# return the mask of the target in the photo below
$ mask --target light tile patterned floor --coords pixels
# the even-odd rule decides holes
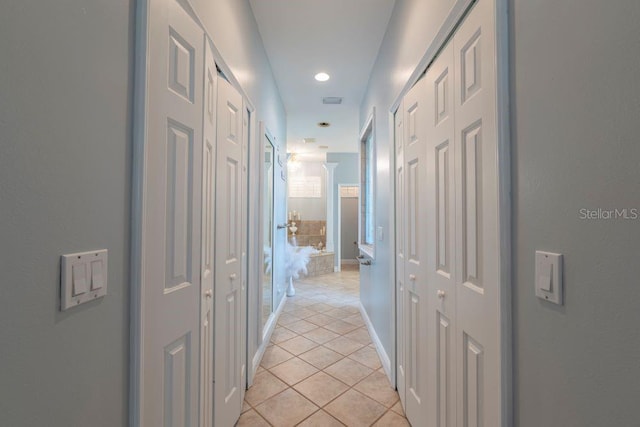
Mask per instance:
[[[241,417],[236,426],[257,427],[264,426],[283,427],[295,426],[320,427],[345,426],[351,427],[370,426],[409,426],[401,407],[398,395],[387,379],[358,308],[359,280],[358,270],[344,270],[340,273],[300,279],[296,283],[297,296],[288,298],[252,386],[247,392]]]

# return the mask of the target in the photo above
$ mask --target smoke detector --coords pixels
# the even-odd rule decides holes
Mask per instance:
[[[319,122],[317,125],[320,127],[325,128],[329,127],[330,125],[330,123],[328,122]]]
[[[341,97],[323,97],[323,104],[330,105],[337,105],[342,104],[343,98]]]

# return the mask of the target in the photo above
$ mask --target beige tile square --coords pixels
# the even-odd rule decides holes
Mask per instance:
[[[376,371],[355,385],[354,388],[369,397],[389,408],[398,402],[399,398],[398,394],[394,388],[391,385],[385,374],[379,371]]]
[[[326,368],[324,371],[341,381],[351,386],[352,386],[373,372],[373,370],[350,359],[345,358]]]
[[[243,413],[251,409],[252,409],[248,402],[245,399],[243,402],[241,413]]]
[[[339,320],[335,321],[323,326],[325,328],[342,335],[352,331],[358,327],[350,323]]]
[[[310,350],[318,345],[317,343],[302,336],[298,336],[286,341],[279,344],[280,347],[289,352],[295,355],[298,355],[302,353]]]
[[[304,334],[305,337],[314,341],[320,344],[326,343],[327,342],[340,336],[333,332],[323,328],[318,328]]]
[[[323,326],[327,324],[331,323],[335,321],[335,318],[321,314],[316,314],[314,315],[304,319],[319,326]]]
[[[306,321],[307,320],[300,320],[298,321],[287,325],[287,328],[297,333],[302,334],[317,328],[317,325],[314,324]]]
[[[368,345],[372,342],[368,331],[366,327],[362,327],[343,335],[347,338],[351,339],[360,343],[364,345]]]
[[[298,335],[296,333],[282,326],[277,326],[273,332],[271,338],[271,342],[277,344],[295,337]]]
[[[318,406],[322,407],[335,398],[350,388],[349,387],[324,372],[318,372],[294,386],[295,389]]]
[[[376,427],[411,427],[411,426],[405,417],[397,414],[395,412],[389,411],[379,420],[373,425]]]
[[[314,366],[298,358],[292,358],[285,362],[270,369],[271,372],[284,382],[290,385],[295,384],[319,371]]]
[[[255,410],[274,426],[283,427],[292,427],[296,425],[306,418],[319,408],[290,387],[281,393],[269,399],[256,407]]]
[[[349,317],[353,315],[353,313],[347,311],[343,308],[333,308],[335,309],[326,312],[323,314],[333,317],[337,319],[345,319],[343,318]]]
[[[255,410],[252,409],[247,412],[243,413],[236,424],[236,427],[270,427],[270,424],[261,417]]]
[[[340,353],[346,356],[363,347],[364,345],[356,341],[354,341],[344,337],[338,337],[324,344],[324,346]]]
[[[294,316],[298,317],[300,319],[304,319],[317,314],[316,312],[304,307],[300,307],[290,312],[289,313]]]
[[[403,410],[401,401],[398,401],[391,409],[391,410],[404,417],[405,415],[404,410]]]
[[[309,351],[299,355],[298,357],[304,360],[313,365],[319,369],[323,369],[332,364],[342,359],[344,356],[330,349],[326,348],[322,346],[319,346]]]
[[[250,405],[254,406],[262,402],[286,389],[287,385],[268,371],[265,371],[255,376],[253,385],[248,389],[245,395],[245,399]]]
[[[370,347],[366,346],[354,352],[348,356],[350,358],[372,369],[378,369],[382,366],[378,355],[376,350]]]
[[[357,326],[364,326],[365,322],[360,314],[354,314],[354,315],[341,319],[344,321],[353,324]]]
[[[289,359],[294,356],[276,345],[272,345],[265,350],[261,363],[264,368],[268,369]]]
[[[279,317],[277,323],[279,325],[285,326],[292,323],[296,322],[300,320],[299,318],[289,313],[281,313]]]
[[[308,306],[309,309],[314,311],[318,313],[322,313],[333,309],[335,308],[325,303],[316,303],[316,304]]]
[[[360,309],[352,304],[346,307],[343,307],[342,310],[352,315],[358,314],[360,313]]]
[[[317,303],[317,302],[307,298],[300,296],[296,297],[293,297],[294,299],[295,304],[301,307],[306,307]]]
[[[336,418],[343,423],[350,427],[369,427],[385,412],[386,408],[373,400],[354,390],[349,390],[326,406],[324,410]]]
[[[320,410],[304,421],[297,426],[299,427],[344,427],[344,425],[323,410]]]

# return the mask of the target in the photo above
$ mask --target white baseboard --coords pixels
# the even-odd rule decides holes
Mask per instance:
[[[394,384],[392,375],[391,364],[390,359],[383,346],[361,302],[360,301],[359,306],[360,311],[377,352],[381,361],[382,366],[390,382]]]
[[[281,300],[279,305],[277,309],[267,322],[266,329],[263,335],[263,339],[261,344],[258,348],[253,358],[252,363],[252,370],[253,374],[250,378],[251,382],[247,385],[252,385],[255,374],[259,366],[265,351],[270,341],[273,332],[277,324],[280,315],[285,305],[287,298],[285,294]]]

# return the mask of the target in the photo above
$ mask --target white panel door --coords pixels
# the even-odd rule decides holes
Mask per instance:
[[[427,202],[426,223],[428,248],[427,252],[428,314],[427,328],[428,334],[428,356],[425,362],[428,370],[429,394],[429,425],[440,427],[456,427],[455,336],[456,310],[456,297],[454,259],[455,227],[455,205],[454,148],[454,92],[453,88],[454,70],[453,46],[450,42],[442,51],[430,67],[425,76],[428,103],[426,120],[427,132],[427,175],[426,190]]]
[[[453,42],[455,61],[455,128],[454,151],[456,155],[456,239],[457,327],[456,342],[460,347],[457,352],[456,371],[458,396],[457,413],[459,425],[467,427],[501,426],[501,370],[500,279],[499,275],[500,253],[498,214],[498,186],[496,114],[496,91],[494,3],[486,0],[480,0],[469,13],[454,36]]]
[[[214,235],[215,213],[215,176],[216,134],[217,72],[212,50],[205,37],[204,103],[203,150],[202,218],[202,246],[201,261],[202,286],[200,343],[201,341],[201,357],[200,426],[205,427],[213,427],[213,340],[214,336],[213,327],[213,314],[214,256],[215,252]]]
[[[142,280],[141,421],[142,426],[194,426],[198,425],[200,334],[201,195],[203,154],[202,133],[203,101],[203,31],[174,0],[149,1],[149,68],[147,85],[148,97],[147,131],[144,166],[144,180]]]
[[[218,81],[217,126],[216,211],[215,323],[214,361],[214,426],[219,427],[233,426],[241,413],[243,380],[242,368],[244,357],[242,340],[244,336],[242,315],[244,310],[242,306],[246,303],[242,294],[243,223],[242,218],[243,200],[242,189],[243,185],[242,158],[243,104],[241,94],[224,79],[219,76]]]
[[[404,336],[405,386],[405,399],[407,419],[414,425],[421,425],[427,417],[427,379],[426,362],[427,352],[426,327],[428,320],[427,305],[428,301],[426,267],[428,234],[426,228],[426,188],[427,172],[426,149],[426,92],[424,80],[420,80],[407,94],[404,99],[404,166],[403,177],[405,188],[404,214],[405,242],[405,306],[403,310],[405,319]]]
[[[396,204],[395,209],[396,223],[396,320],[398,327],[396,328],[397,352],[396,358],[397,362],[397,388],[403,408],[406,407],[405,398],[406,394],[405,337],[404,339],[405,309],[407,302],[405,288],[405,189],[404,162],[404,120],[404,105],[402,101],[395,115],[395,139],[396,161],[395,165]]]
[[[242,208],[241,212],[242,222],[241,226],[242,234],[242,255],[241,310],[241,363],[240,367],[241,375],[241,402],[243,401],[246,389],[247,361],[247,295],[248,271],[248,215],[249,195],[248,182],[249,178],[248,173],[248,166],[249,146],[250,136],[249,132],[250,122],[250,114],[247,108],[243,108],[242,169]]]

